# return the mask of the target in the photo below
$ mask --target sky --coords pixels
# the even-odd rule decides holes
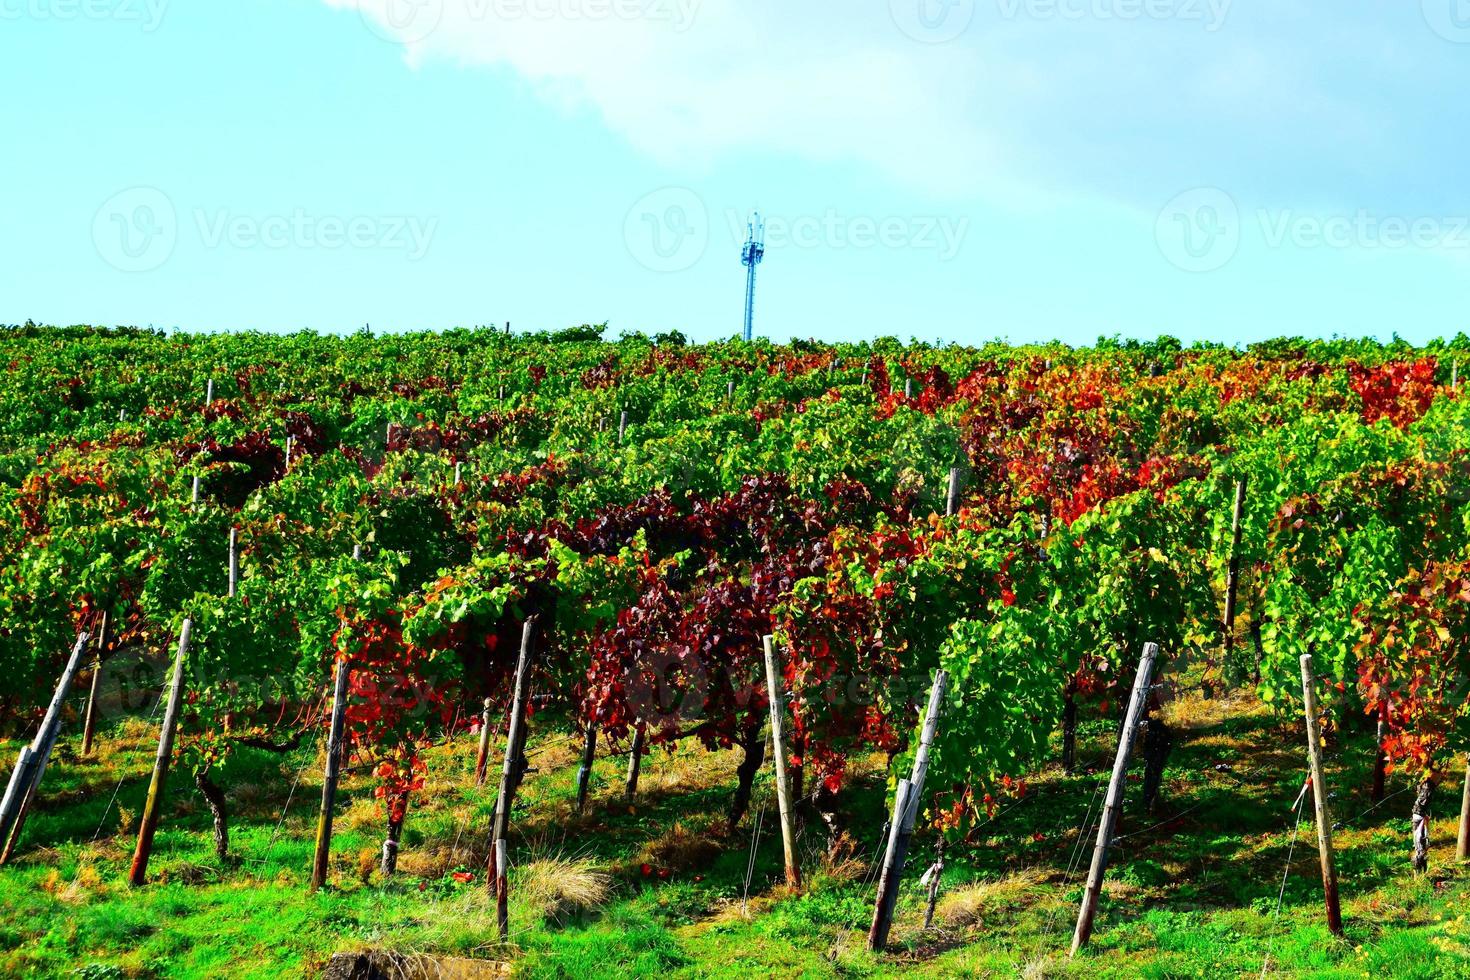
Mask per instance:
[[[520,331],[608,321],[610,332],[678,330],[699,341],[740,332],[746,279],[739,257],[750,211],[765,216],[767,249],[757,284],[755,332],[776,339],[1091,342],[1101,335],[1246,343],[1279,335],[1449,337],[1470,325],[1470,0],[201,0],[0,0],[0,134],[0,322],[130,324],[190,330],[439,329],[510,321]]]

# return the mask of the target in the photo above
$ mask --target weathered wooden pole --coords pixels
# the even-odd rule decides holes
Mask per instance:
[[[503,943],[508,938],[508,853],[507,842],[503,839],[497,839],[494,843],[493,855],[494,877],[492,884],[496,899],[497,930],[500,939]]]
[[[239,567],[238,544],[238,530],[232,526],[229,533],[228,554],[228,596],[232,598],[237,597]]]
[[[1074,956],[1090,939],[1112,840],[1124,794],[1126,773],[1147,699],[1159,647],[1150,641],[1144,645],[1118,746],[1115,764],[1101,817],[1092,861],[1075,931],[1070,955]]]
[[[138,887],[145,883],[148,864],[163,802],[182,698],[185,666],[192,630],[192,619],[186,618],[182,624],[159,742],[129,877],[129,886]]]
[[[912,378],[907,378],[905,384],[905,399],[912,399],[913,395],[913,382]]]
[[[342,765],[341,750],[351,668],[346,661],[339,659],[335,668],[333,703],[327,747],[322,797],[310,885],[311,892],[320,889],[327,880],[335,801]]]
[[[191,504],[197,504],[199,500],[201,485],[201,477],[195,474],[192,479],[191,498]]]
[[[946,502],[946,516],[952,517],[958,513],[960,494],[960,471],[958,467],[952,467],[949,473],[947,497]]]
[[[475,783],[476,787],[483,786],[487,775],[492,715],[492,698],[486,697],[482,701],[481,727],[475,772]]]
[[[1334,935],[1341,936],[1343,931],[1332,838],[1333,826],[1328,804],[1328,791],[1323,774],[1315,677],[1313,671],[1311,654],[1304,654],[1300,660],[1307,733],[1309,767],[1313,791],[1325,901],[1329,928]]]
[[[455,462],[454,479],[453,485],[457,488],[462,486],[462,462]]]
[[[212,378],[207,380],[205,404],[207,406],[213,403],[214,399],[214,382]]]
[[[294,434],[288,434],[286,445],[285,462],[286,467],[289,468],[293,458],[295,446],[295,438]]]
[[[635,726],[632,741],[625,785],[625,800],[630,803],[635,799],[640,776],[641,762],[646,736],[646,723],[640,721]]]
[[[1227,580],[1224,619],[1224,646],[1227,653],[1233,650],[1234,646],[1242,530],[1242,517],[1247,484],[1246,478],[1242,476],[1236,483],[1232,520],[1232,541],[1227,570]]]
[[[1387,723],[1386,719],[1387,709],[1386,704],[1379,712],[1375,724],[1376,739],[1375,744],[1375,758],[1370,797],[1370,801],[1376,804],[1381,802],[1385,799],[1387,769],[1389,760],[1383,746],[1387,733]]]
[[[624,442],[628,419],[628,414],[626,410],[620,411],[620,419],[618,433],[618,442],[620,445]]]
[[[873,920],[870,928],[868,944],[870,951],[879,952],[885,951],[898,895],[901,876],[922,798],[929,759],[947,686],[947,672],[940,670],[936,672],[910,777],[900,781],[891,823],[889,840],[879,880]]]
[[[599,727],[596,722],[589,721],[586,728],[583,751],[580,765],[577,773],[576,812],[580,814],[584,811],[589,788],[592,768],[595,760],[596,746]]]
[[[525,621],[515,677],[515,684],[502,773],[492,825],[490,865],[488,869],[487,884],[494,884],[502,874],[496,843],[505,841],[508,831],[510,814],[514,799],[526,769],[524,750],[526,738],[525,709],[529,699],[533,661],[533,640],[537,617],[533,615]]]
[[[83,631],[78,637],[38,731],[27,751],[23,751],[4,797],[0,802],[0,843],[3,847],[0,864],[7,860],[21,829],[59,734],[62,707],[81,665],[82,655],[91,635]]]
[[[1470,859],[1470,757],[1467,762],[1457,843],[1457,861],[1464,862]]]
[[[763,637],[765,666],[767,678],[771,730],[774,747],[774,760],[776,787],[783,843],[786,881],[791,887],[800,887],[801,879],[796,847],[796,835],[784,737],[784,718],[783,673],[772,635]]]

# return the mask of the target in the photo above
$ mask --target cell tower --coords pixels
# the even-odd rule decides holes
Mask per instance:
[[[741,258],[742,264],[747,270],[747,279],[743,338],[748,342],[753,338],[753,310],[757,267],[763,259],[765,249],[764,234],[764,223],[757,211],[748,225],[748,239],[743,247]]]

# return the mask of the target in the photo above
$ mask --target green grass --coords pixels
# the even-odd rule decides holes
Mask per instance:
[[[818,821],[802,827],[805,890],[784,887],[769,773],[761,775],[752,812],[732,836],[723,828],[736,758],[693,751],[650,756],[635,807],[620,800],[624,757],[600,758],[588,814],[572,814],[577,746],[550,730],[535,742],[512,841],[511,943],[499,945],[481,868],[494,788],[472,786],[473,740],[467,737],[432,751],[430,783],[409,813],[398,877],[385,884],[374,870],[384,822],[364,772],[348,776],[339,810],[330,887],[312,896],[305,887],[321,778],[315,748],[284,757],[246,750],[218,778],[230,790],[232,857],[222,864],[213,855],[207,810],[185,774],[174,773],[147,886],[129,890],[126,875],[156,732],[139,718],[103,732],[94,758],[77,758],[72,738],[59,749],[15,860],[0,873],[0,972],[7,976],[274,977],[314,973],[337,951],[373,948],[502,961],[522,975],[558,977],[850,976],[1217,977],[1270,975],[1301,977],[1470,977],[1469,876],[1452,862],[1458,795],[1442,789],[1433,826],[1435,865],[1422,877],[1408,868],[1408,792],[1373,810],[1365,798],[1372,752],[1362,739],[1346,739],[1328,753],[1348,937],[1334,940],[1324,926],[1314,827],[1305,822],[1294,840],[1291,807],[1302,784],[1301,734],[1245,699],[1176,705],[1174,722],[1183,728],[1158,814],[1138,814],[1136,782],[1123,818],[1092,945],[1074,961],[1066,957],[1092,840],[1078,834],[1107,774],[1115,725],[1103,719],[1084,726],[1080,753],[1093,770],[1071,777],[1048,769],[967,843],[949,848],[936,928],[924,933],[918,878],[932,841],[917,839],[888,954],[872,955],[863,944],[873,902],[869,861],[885,818],[885,779],[875,759],[858,764],[844,805],[856,845],[840,859],[827,859]],[[592,909],[552,907],[530,861],[561,856],[611,875],[610,893]],[[755,814],[765,809],[749,892],[745,883]],[[455,869],[478,874],[469,885],[452,880]]]

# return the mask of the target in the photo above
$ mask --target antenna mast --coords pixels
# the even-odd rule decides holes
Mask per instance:
[[[743,337],[748,343],[753,338],[753,312],[757,266],[762,262],[765,249],[765,232],[764,223],[757,211],[748,225],[748,239],[743,247],[741,258],[742,264],[747,270],[747,278]]]

